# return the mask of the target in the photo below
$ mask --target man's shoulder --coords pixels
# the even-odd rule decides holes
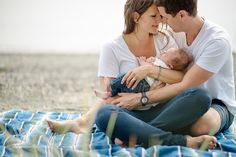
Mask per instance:
[[[226,29],[219,25],[209,20],[205,20],[204,25],[204,30],[205,28],[204,32],[209,35],[206,36],[213,38],[214,39],[224,39],[228,40],[230,38],[228,33],[227,33]]]

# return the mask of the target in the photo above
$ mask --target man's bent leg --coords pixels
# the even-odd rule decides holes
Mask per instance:
[[[234,116],[229,112],[227,108],[222,101],[221,101],[217,99],[213,99],[212,102],[211,108],[201,117],[191,126],[190,132],[192,136],[197,136],[205,134],[215,135],[217,132],[223,131],[229,128],[233,121]]]
[[[186,137],[182,135],[172,134],[171,132],[167,132],[150,125],[144,122],[129,114],[127,110],[122,108],[120,108],[114,105],[108,105],[104,106],[98,111],[96,119],[96,124],[102,131],[106,132],[107,128],[109,127],[108,124],[110,119],[112,119],[110,115],[114,115],[114,121],[113,125],[115,123],[111,137],[112,141],[114,138],[118,138],[123,141],[128,143],[130,138],[135,136],[137,139],[137,143],[143,145],[141,146],[147,147],[150,145],[160,144],[165,145],[179,145],[186,146]]]
[[[172,99],[166,103],[164,105],[159,113],[156,117],[156,118],[149,122],[149,124],[158,128],[165,130],[177,132],[181,132],[182,134],[182,129],[190,125],[196,121],[198,119],[206,112],[207,112],[211,104],[211,98],[209,94],[204,90],[199,88],[192,88],[185,91]]]
[[[190,134],[193,136],[205,135],[209,134],[213,135],[217,133],[220,128],[221,122],[221,120],[220,116],[216,110],[212,108],[211,108],[201,117],[191,126],[190,130]]]

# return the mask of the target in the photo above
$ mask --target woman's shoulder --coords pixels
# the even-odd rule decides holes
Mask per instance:
[[[122,35],[121,35],[117,37],[112,40],[109,41],[104,43],[102,47],[101,52],[102,55],[111,56],[117,56],[115,57],[119,58],[122,56],[126,56],[127,58],[130,54],[126,52],[129,52],[129,50],[126,44]]]
[[[122,55],[120,54],[125,55],[123,54],[128,55],[129,50],[124,39],[122,35],[121,35],[117,37],[112,40],[111,40],[107,42],[106,41],[104,45],[103,43],[102,52],[103,53],[112,53],[116,55]]]
[[[105,41],[103,45],[103,47],[114,47],[119,46],[123,44],[123,39],[121,35],[111,40]]]

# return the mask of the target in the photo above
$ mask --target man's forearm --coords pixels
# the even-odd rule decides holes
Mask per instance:
[[[167,69],[159,67],[160,66],[151,65],[149,68],[148,76],[152,77],[153,78],[169,84],[171,84],[179,82],[182,80],[184,75],[183,72],[178,71],[174,70]]]
[[[180,93],[185,90],[183,87],[181,87],[180,83],[175,83],[177,84],[171,84],[173,85],[166,86],[162,88],[156,89],[146,92],[147,97],[148,96],[150,103],[154,103],[162,101],[168,100],[172,98]]]

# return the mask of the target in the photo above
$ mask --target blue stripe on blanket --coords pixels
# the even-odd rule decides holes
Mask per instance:
[[[204,151],[177,146],[155,146],[145,149],[141,147],[131,148],[122,148],[119,146],[111,143],[108,137],[102,132],[94,126],[94,129],[91,135],[81,134],[78,135],[70,132],[65,134],[55,134],[50,130],[48,126],[44,121],[45,118],[60,120],[72,119],[80,117],[80,114],[73,114],[53,112],[30,112],[19,110],[12,110],[1,114],[0,115],[0,157],[22,156],[27,157],[37,156],[42,157],[53,156],[64,156],[68,157],[75,156],[125,156],[135,156],[139,157],[152,156],[170,157],[187,156],[192,156],[211,157],[215,156],[230,157],[236,156],[236,138],[233,133],[232,128],[222,133],[217,134],[216,136],[219,142],[219,147],[210,151]]]

